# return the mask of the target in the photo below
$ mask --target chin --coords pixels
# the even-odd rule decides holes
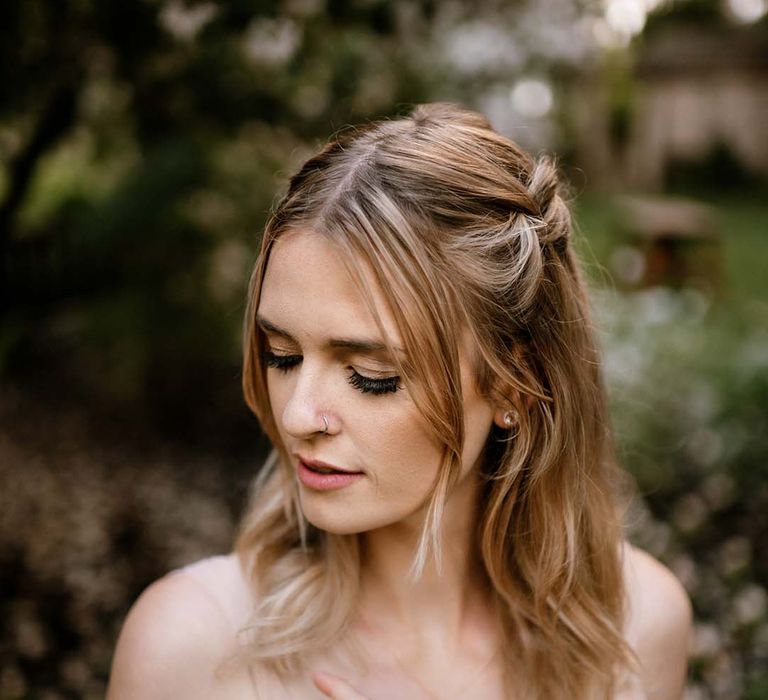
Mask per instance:
[[[364,533],[393,523],[396,519],[383,517],[375,518],[369,513],[357,512],[347,504],[333,503],[320,504],[313,502],[315,498],[303,496],[301,500],[303,513],[310,524],[318,529],[332,534],[343,535],[351,535]]]
[[[341,535],[352,535],[362,533],[372,529],[364,524],[356,521],[347,517],[343,518],[328,517],[311,514],[305,512],[305,516],[310,524],[319,530],[332,534]]]

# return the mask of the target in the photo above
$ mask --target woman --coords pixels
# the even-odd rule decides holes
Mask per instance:
[[[173,698],[680,698],[684,684],[690,608],[686,595],[668,570],[622,540],[607,412],[584,286],[572,247],[570,217],[550,160],[534,160],[473,112],[440,104],[419,106],[410,116],[342,133],[302,167],[266,227],[250,290],[245,332],[244,395],[276,448],[255,491],[234,555],[207,560],[162,579],[147,590],[129,615],[116,651],[109,698]]]

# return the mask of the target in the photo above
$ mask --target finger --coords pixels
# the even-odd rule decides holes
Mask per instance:
[[[312,675],[313,681],[318,689],[325,695],[333,700],[369,700],[359,693],[345,681],[337,676],[324,672],[317,672]]]

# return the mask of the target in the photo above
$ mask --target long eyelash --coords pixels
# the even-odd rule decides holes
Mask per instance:
[[[377,379],[370,378],[360,374],[353,369],[348,381],[351,385],[363,393],[378,395],[396,392],[400,387],[400,377],[396,376]],[[303,359],[301,355],[280,355],[265,350],[262,354],[263,363],[270,367],[286,373],[298,365]]]
[[[277,369],[283,372],[287,372],[299,364],[302,359],[302,355],[278,355],[270,351],[264,351],[262,354],[263,361],[268,367]]]
[[[396,392],[400,387],[400,377],[396,376],[379,379],[373,379],[360,374],[353,370],[348,380],[351,385],[362,392],[377,395]]]

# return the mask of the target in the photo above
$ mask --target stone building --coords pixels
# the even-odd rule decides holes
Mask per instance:
[[[621,138],[617,138],[611,120],[610,98],[603,80],[593,76],[580,85],[576,98],[576,124],[579,146],[578,158],[591,186],[613,186],[653,192],[662,190],[668,170],[675,162],[702,162],[718,148],[724,148],[743,169],[768,181],[768,37],[757,28],[706,28],[693,27],[670,27],[648,38],[638,49],[637,60],[632,72],[634,85],[627,113],[627,122]]]

